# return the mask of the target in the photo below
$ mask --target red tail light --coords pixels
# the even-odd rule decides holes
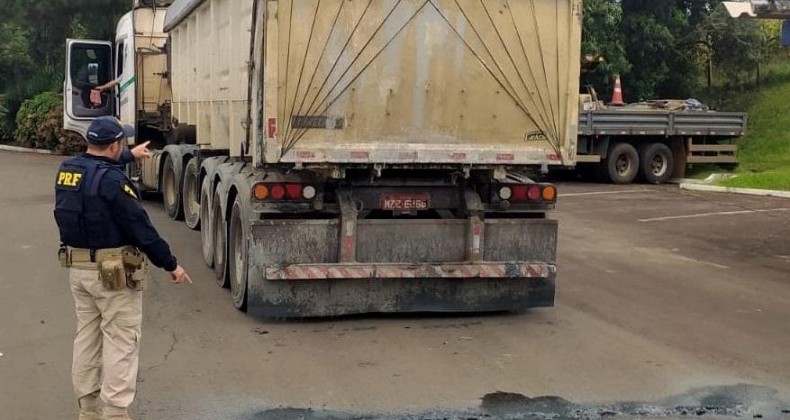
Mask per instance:
[[[541,188],[537,185],[529,187],[527,196],[529,200],[533,201],[537,200],[542,197],[541,196]]]
[[[275,185],[271,187],[271,197],[276,200],[281,200],[284,198],[285,194],[285,188],[281,185]]]
[[[298,184],[287,184],[285,187],[287,198],[290,200],[298,200],[302,198],[302,185]]]
[[[527,200],[528,192],[528,187],[525,185],[520,185],[513,187],[513,191],[512,200],[514,202],[522,202]]]

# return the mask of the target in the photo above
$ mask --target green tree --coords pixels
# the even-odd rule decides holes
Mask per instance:
[[[744,84],[753,74],[759,80],[761,64],[768,61],[777,53],[779,46],[779,29],[778,24],[745,19],[732,19],[722,7],[717,7],[698,27],[698,37],[705,40],[712,67],[725,76],[729,85]]]
[[[11,22],[0,24],[0,92],[7,90],[13,81],[29,73],[34,67],[33,61],[29,55],[29,32],[25,30],[18,24]]]
[[[624,82],[624,93],[632,100],[648,99],[658,97],[687,97],[695,90],[699,69],[696,64],[697,52],[693,40],[688,41],[688,35],[693,32],[691,21],[700,19],[706,7],[703,3],[689,0],[666,1],[644,0],[622,0],[624,16],[620,31],[625,35],[627,56],[633,67],[632,71]]]
[[[630,72],[631,66],[626,56],[624,37],[620,30],[620,26],[623,17],[623,13],[619,0],[586,0],[584,3],[582,53],[586,55],[599,56],[604,60],[597,70],[585,77],[584,84],[593,85],[603,99],[605,92],[610,91],[616,75]]]

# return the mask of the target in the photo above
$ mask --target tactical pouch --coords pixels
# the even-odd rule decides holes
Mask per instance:
[[[99,277],[105,289],[111,291],[120,291],[127,287],[127,276],[123,261],[119,258],[112,258],[101,261],[99,264]]]
[[[132,247],[125,247],[122,253],[122,259],[126,275],[126,286],[132,290],[137,291],[144,291],[146,284],[146,272],[147,270],[145,258],[138,250]]]

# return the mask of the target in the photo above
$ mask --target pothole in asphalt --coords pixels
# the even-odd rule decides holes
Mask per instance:
[[[350,413],[293,408],[270,409],[256,413],[245,419],[256,420],[483,420],[492,419],[515,420],[588,420],[618,418],[643,418],[680,419],[692,417],[712,419],[745,418],[754,419],[790,419],[790,404],[778,400],[776,391],[767,387],[741,384],[728,386],[697,388],[685,393],[653,402],[623,402],[599,405],[574,403],[563,398],[554,396],[529,397],[518,393],[498,392],[490,393],[482,397],[480,407],[472,409],[455,411],[438,410],[421,413]]]

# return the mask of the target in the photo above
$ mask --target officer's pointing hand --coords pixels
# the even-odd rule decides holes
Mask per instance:
[[[151,141],[147,141],[131,149],[131,153],[132,153],[135,159],[139,160],[149,158],[152,156],[151,151],[147,148]]]
[[[192,281],[190,277],[182,267],[179,264],[176,269],[170,272],[171,280],[173,284],[189,283],[192,284]]]

